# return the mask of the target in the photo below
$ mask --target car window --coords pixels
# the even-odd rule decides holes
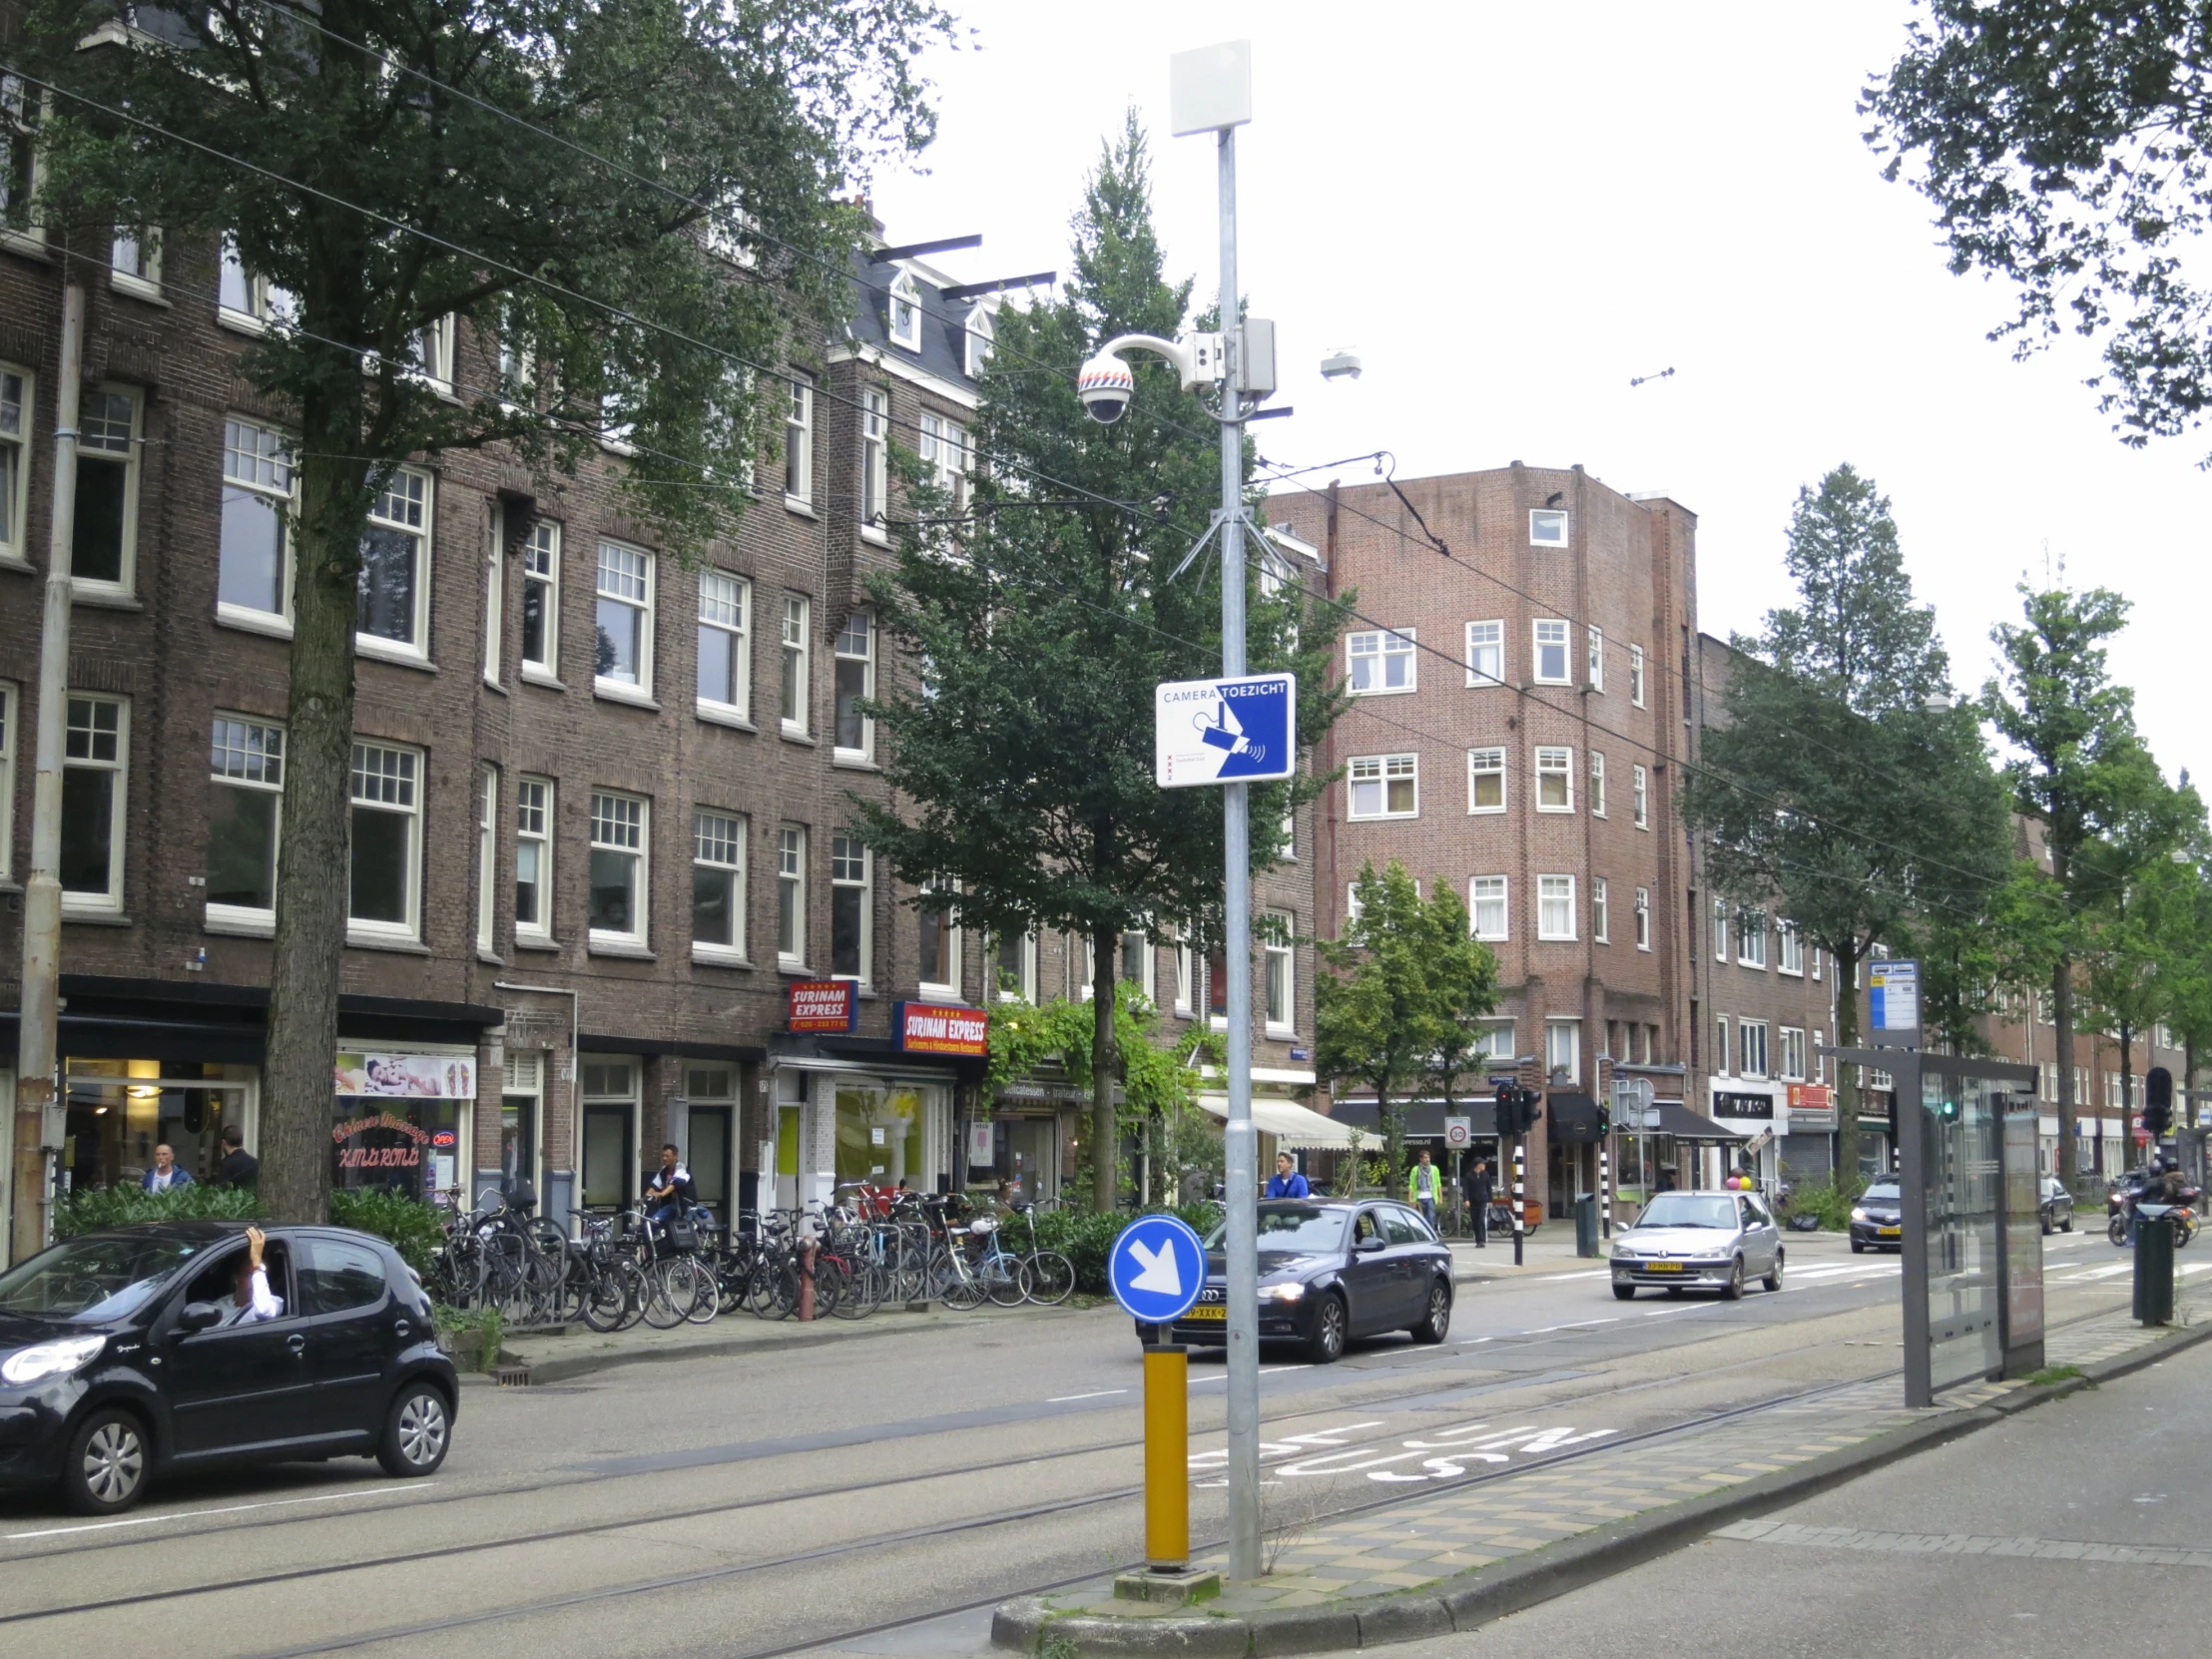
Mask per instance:
[[[1762,1226],[1771,1225],[1771,1217],[1762,1200],[1756,1196],[1748,1196],[1743,1201],[1750,1215],[1751,1225]]]
[[[307,1241],[300,1273],[301,1308],[306,1315],[331,1314],[378,1303],[384,1298],[386,1287],[383,1259],[372,1249],[347,1241],[317,1238]]]
[[[1418,1220],[1411,1213],[1391,1208],[1382,1212],[1387,1242],[1393,1246],[1426,1243],[1426,1235]]]
[[[1376,1211],[1366,1210],[1360,1213],[1356,1220],[1354,1228],[1354,1240],[1356,1245],[1371,1239],[1379,1239],[1383,1236]]]
[[[236,1275],[248,1257],[244,1244],[226,1251],[195,1273],[183,1293],[179,1306],[197,1302],[213,1303],[227,1310],[237,1306]],[[267,1240],[264,1249],[264,1266],[270,1289],[287,1313],[297,1307],[286,1279],[290,1253],[282,1240]]]

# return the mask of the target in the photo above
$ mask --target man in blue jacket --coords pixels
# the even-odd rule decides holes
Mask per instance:
[[[1310,1187],[1305,1177],[1297,1171],[1292,1155],[1288,1152],[1279,1152],[1277,1163],[1277,1173],[1269,1180],[1266,1195],[1269,1199],[1289,1198],[1302,1199],[1310,1197]]]
[[[190,1173],[176,1165],[173,1148],[165,1143],[157,1146],[154,1151],[155,1163],[142,1176],[142,1189],[149,1193],[159,1193],[194,1184]]]

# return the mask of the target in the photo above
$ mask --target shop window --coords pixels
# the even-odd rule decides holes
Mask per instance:
[[[426,660],[430,585],[430,480],[428,474],[405,468],[393,472],[373,501],[361,538],[357,598],[356,646],[360,651],[412,661]]]
[[[352,750],[349,933],[369,938],[413,939],[417,936],[421,846],[419,782],[420,756],[416,751],[357,740]]]
[[[917,1190],[928,1191],[934,1180],[926,1154],[926,1104],[923,1090],[912,1086],[894,1087],[841,1086],[836,1089],[834,1113],[835,1174],[838,1184],[861,1182],[876,1186],[894,1186],[903,1178]]]
[[[652,684],[654,558],[649,552],[611,542],[599,543],[595,607],[595,689],[617,696],[650,696]]]
[[[211,785],[207,853],[207,915],[210,922],[237,922],[257,928],[274,926],[275,884],[283,782],[284,736],[282,727],[241,716],[218,715],[212,724]]]
[[[522,610],[521,667],[524,678],[552,679],[557,677],[561,541],[560,524],[541,521],[533,526],[522,546],[523,599]]]
[[[638,797],[594,791],[590,800],[589,933],[592,945],[643,948],[647,941],[647,916],[648,803]]]
[[[834,741],[836,759],[847,761],[872,760],[874,721],[863,713],[862,704],[874,695],[875,641],[872,614],[864,609],[853,612],[834,641]]]
[[[129,595],[134,587],[135,533],[139,483],[139,401],[136,394],[119,388],[85,392],[80,417],[71,572],[75,587],[93,593]]]
[[[257,624],[284,633],[289,626],[291,565],[285,519],[293,504],[294,479],[287,440],[278,430],[249,420],[229,417],[225,423],[217,614],[219,619]]]
[[[150,1060],[69,1058],[65,1063],[65,1149],[63,1163],[74,1189],[138,1185],[145,1171],[155,1163],[155,1147],[169,1145],[176,1167],[205,1185],[223,1156],[221,1134],[226,1125],[248,1126],[244,1108],[249,1084],[223,1065],[168,1065]]]
[[[553,841],[552,836],[554,785],[551,780],[523,777],[517,781],[514,908],[516,937],[549,940],[552,934],[551,895]]]
[[[67,699],[61,812],[59,876],[66,908],[114,912],[121,910],[129,746],[129,706],[121,699],[73,695]]]
[[[841,832],[833,834],[830,852],[831,901],[831,975],[867,982],[870,977],[872,910],[872,852],[856,835]]]
[[[699,713],[710,718],[718,715],[740,721],[749,719],[751,583],[726,572],[708,570],[700,575],[696,701]]]
[[[783,966],[802,966],[806,958],[807,898],[807,830],[801,826],[785,825],[780,830],[778,890],[779,958]]]
[[[700,810],[695,813],[693,879],[693,954],[695,959],[741,961],[746,957],[745,876],[747,821],[740,816]]]

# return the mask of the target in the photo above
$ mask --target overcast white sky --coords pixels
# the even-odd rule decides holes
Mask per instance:
[[[1853,106],[1866,74],[1893,61],[1904,39],[1905,0],[1830,6],[1611,3],[1334,4],[1129,0],[1111,6],[953,0],[974,47],[935,57],[943,120],[922,175],[879,179],[874,200],[893,243],[981,231],[984,247],[937,260],[966,280],[1066,266],[1066,224],[1101,141],[1134,103],[1155,136],[1158,211],[1172,270],[1217,284],[1213,142],[1167,137],[1166,60],[1171,52],[1234,37],[1254,40],[1256,121],[1240,134],[1243,285],[1257,314],[1278,318],[1287,420],[1260,428],[1269,458],[1300,465],[1387,447],[1402,478],[1506,464],[1583,465],[1620,490],[1665,489],[1699,514],[1701,623],[1711,633],[1750,628],[1789,595],[1779,556],[1797,488],[1848,458],[1890,493],[1917,592],[1935,605],[1958,685],[1977,687],[1990,668],[1989,626],[2018,613],[2014,582],[2061,559],[2071,581],[2115,587],[2136,605],[2113,669],[2137,688],[2140,722],[2168,774],[2212,764],[2202,712],[2208,433],[2134,452],[2119,445],[2081,380],[2095,362],[2076,341],[2022,364],[1982,335],[2011,311],[2008,291],[1946,273],[1923,197],[1882,181]],[[1315,365],[1338,344],[1362,353],[1365,377],[1327,385]],[[1676,377],[1631,390],[1628,379],[1672,366]]]

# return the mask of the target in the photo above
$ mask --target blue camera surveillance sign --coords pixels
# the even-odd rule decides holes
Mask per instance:
[[[1281,781],[1295,774],[1296,676],[1281,673],[1226,679],[1160,684],[1156,691],[1156,780],[1163,789],[1243,782]]]

